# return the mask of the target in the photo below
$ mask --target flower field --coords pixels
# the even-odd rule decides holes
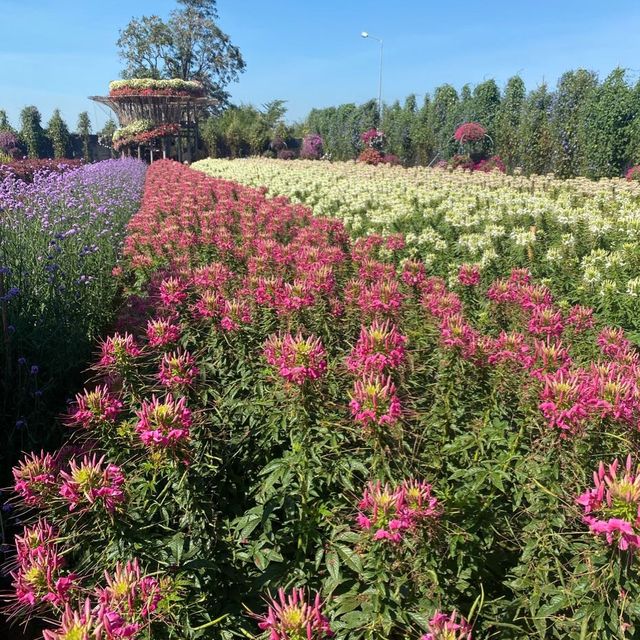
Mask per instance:
[[[127,222],[139,205],[146,166],[137,160],[103,162],[80,167],[41,161],[22,161],[8,165],[6,175],[0,178],[0,419],[2,426],[0,460],[8,467],[19,450],[41,446],[52,436],[50,408],[64,406],[64,394],[74,392],[81,380],[77,374],[90,355],[92,344],[113,318],[113,308],[117,290],[111,271],[115,265]],[[3,479],[7,481],[7,467]]]
[[[266,186],[270,195],[282,195],[312,208],[315,214],[339,218],[351,235],[402,233],[407,241],[406,256],[422,260],[432,273],[440,275],[450,282],[462,263],[479,264],[488,280],[507,275],[512,267],[528,268],[537,280],[545,283],[569,302],[592,306],[608,321],[623,326],[635,335],[640,328],[640,292],[638,239],[640,232],[640,188],[637,181],[606,179],[596,182],[584,179],[560,180],[545,176],[524,177],[419,168],[406,169],[386,166],[371,167],[357,163],[288,162],[263,159],[223,160],[207,159],[194,166],[212,175],[257,187]]]
[[[548,263],[532,258],[528,269],[512,254],[501,255],[503,276],[492,261],[464,262],[464,249],[446,261],[444,245],[429,261],[418,243],[407,244],[396,224],[379,216],[363,234],[338,218],[337,208],[322,213],[238,183],[214,178],[171,161],[158,161],[148,168],[141,208],[128,225],[123,263],[114,271],[126,294],[115,330],[100,342],[89,381],[64,416],[70,440],[59,452],[28,454],[14,469],[14,506],[24,526],[12,566],[12,613],[20,619],[37,617],[49,620],[45,640],[257,637],[273,640],[367,639],[466,640],[473,638],[635,638],[640,586],[635,568],[640,541],[638,441],[640,361],[627,334],[599,312],[561,297],[538,276]],[[587,184],[537,180],[533,195],[516,179],[502,187],[494,177],[434,175],[445,195],[455,188],[446,181],[471,180],[465,194],[485,192],[497,214],[500,197],[538,198],[586,209],[601,201],[604,220],[623,225],[608,209],[627,210],[630,230],[635,191],[618,181],[591,195]],[[277,185],[285,184],[283,164],[264,163]],[[562,225],[559,203],[538,224]],[[374,193],[383,194],[396,169],[377,167],[385,178]],[[242,162],[223,165],[232,172],[258,165]],[[366,184],[370,169],[350,168]],[[453,248],[455,232],[441,236]],[[596,237],[595,221],[583,234]],[[433,272],[446,265],[446,279]],[[623,249],[612,240],[610,254]]]

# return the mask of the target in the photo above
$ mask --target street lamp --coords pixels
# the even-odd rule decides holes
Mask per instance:
[[[361,32],[361,37],[365,38],[365,39],[369,38],[378,41],[380,44],[380,57],[379,80],[378,103],[379,118],[381,122],[382,116],[382,73],[383,51],[383,41],[382,39],[372,35],[365,31]]]

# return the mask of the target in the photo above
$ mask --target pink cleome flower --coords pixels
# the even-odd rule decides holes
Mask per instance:
[[[110,393],[108,387],[105,385],[101,387],[97,387],[92,391],[85,390],[82,394],[77,394],[74,410],[69,415],[67,422],[70,426],[88,428],[106,424],[114,421],[123,408],[123,403]]]
[[[464,264],[460,266],[458,274],[458,281],[463,285],[469,287],[479,285],[481,277],[479,265],[473,264]]]
[[[164,354],[160,365],[160,369],[157,376],[162,385],[169,387],[187,386],[192,384],[199,372],[199,368],[195,366],[195,359],[189,352],[178,350],[173,352]]]
[[[163,346],[177,342],[180,337],[180,328],[168,319],[157,319],[149,320],[147,324],[146,334],[149,346],[154,347]]]
[[[578,497],[576,501],[584,510],[583,521],[595,535],[604,537],[608,544],[615,546],[621,550],[640,548],[640,467],[633,468],[632,458],[629,454],[623,469],[617,459],[607,467],[601,461],[597,471],[593,473],[594,486]]]
[[[283,336],[273,335],[266,340],[264,348],[264,355],[268,363],[278,369],[279,375],[287,381],[298,385],[318,379],[326,372],[327,366],[326,353],[319,338],[311,336],[305,339],[299,332],[295,337],[289,334]]]
[[[366,378],[358,380],[354,383],[353,393],[351,393],[349,406],[354,420],[366,429],[378,426],[394,426],[402,415],[400,402],[396,394],[396,389],[390,377],[371,374]]]
[[[268,634],[269,640],[325,640],[334,636],[329,621],[322,613],[322,603],[319,593],[312,597],[305,589],[297,588],[287,595],[283,589],[278,590],[277,598],[271,597],[267,600],[269,606],[265,615],[252,615],[257,619],[260,630]]]
[[[423,636],[421,640],[472,640],[472,627],[467,621],[455,611],[448,615],[444,613],[437,611],[429,622],[429,633]]]
[[[96,588],[96,595],[99,603],[98,612],[98,618],[106,630],[108,638],[128,638],[133,637],[151,621],[163,596],[163,586],[154,576],[143,576],[138,561],[135,559],[124,564],[117,564],[113,573],[105,571],[106,586]]]
[[[94,613],[91,601],[88,597],[81,608],[78,610],[72,608],[67,604],[57,628],[43,631],[43,640],[93,640],[96,638],[104,637],[104,630],[96,614]],[[109,638],[114,636],[106,636]]]
[[[398,332],[395,326],[387,320],[383,322],[375,321],[368,327],[361,327],[360,338],[347,358],[346,362],[348,370],[358,374],[375,373],[381,373],[388,369],[394,369],[400,366],[404,361],[406,356],[405,351],[406,337]]]
[[[47,522],[42,520],[33,526],[24,528],[23,535],[16,537],[18,568],[10,574],[13,580],[13,586],[18,603],[32,607],[47,603],[57,607],[63,606],[79,586],[77,576],[65,570],[65,559],[58,549],[55,529]]]
[[[100,344],[100,358],[97,365],[102,368],[119,370],[127,367],[132,364],[133,359],[141,355],[141,351],[137,345],[132,335],[125,333],[123,336],[118,333],[108,337]]]
[[[98,459],[95,454],[90,458],[86,455],[81,462],[72,459],[69,464],[69,471],[60,471],[61,484],[59,494],[69,505],[69,511],[86,511],[98,508],[112,514],[124,503],[125,499],[124,489],[125,479],[120,467],[106,462],[104,456]]]
[[[430,484],[413,480],[403,481],[400,486],[393,488],[379,481],[369,482],[358,505],[359,510],[356,521],[360,529],[371,533],[373,541],[386,541],[397,543],[401,541],[406,533],[417,528],[434,522],[440,514],[439,502],[431,493],[432,488]]]
[[[14,488],[26,505],[36,507],[45,507],[48,503],[49,498],[56,494],[57,485],[58,468],[51,454],[42,452],[38,454],[34,453],[29,454],[12,470],[14,481]]]
[[[192,424],[192,418],[190,410],[186,406],[186,398],[181,398],[175,401],[172,395],[167,395],[165,399],[161,401],[153,394],[151,401],[144,400],[140,409],[136,412],[138,419],[136,429],[143,443],[149,447],[174,448],[188,441],[190,437],[190,428]]]

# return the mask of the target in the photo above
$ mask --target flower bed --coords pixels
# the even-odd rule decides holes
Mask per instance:
[[[636,268],[640,235],[640,184],[622,179],[592,181],[584,179],[559,180],[547,175],[529,178],[491,173],[418,168],[406,169],[381,165],[374,167],[352,162],[318,163],[299,161],[287,164],[268,159],[245,159],[238,161],[208,159],[195,163],[194,167],[216,176],[255,186],[265,185],[270,195],[284,195],[299,203],[312,207],[316,214],[340,219],[351,235],[404,233],[406,243],[405,256],[423,260],[432,272],[450,281],[462,263],[478,263],[491,278],[507,275],[513,266],[527,267],[539,279],[551,284],[553,291],[570,302],[593,306],[605,320],[636,332],[640,330],[640,281]]]
[[[30,455],[13,471],[25,531],[18,541],[14,606],[21,616],[45,615],[58,621],[46,637],[58,640],[76,628],[114,638],[169,638],[226,637],[384,639],[493,637],[572,637],[607,630],[634,633],[628,606],[640,596],[640,586],[628,554],[638,535],[635,466],[601,468],[589,490],[594,456],[608,461],[632,449],[640,413],[638,356],[622,330],[601,325],[590,308],[565,305],[523,268],[494,281],[478,264],[465,264],[450,283],[430,274],[425,262],[403,259],[404,238],[372,234],[351,242],[339,220],[315,217],[305,207],[162,160],[149,168],[142,208],[130,223],[121,278],[129,292],[117,332],[102,340],[91,383],[69,410],[70,443],[57,455]]]
[[[134,95],[147,96],[187,96],[200,97],[204,95],[204,90],[202,84],[196,81],[187,81],[179,79],[162,79],[158,80],[149,78],[137,78],[135,79],[129,79],[113,81],[109,84],[109,95],[113,97]]]
[[[128,220],[139,205],[146,166],[138,161],[109,161],[78,167],[78,163],[25,161],[0,180],[0,359],[2,366],[0,377],[0,440],[5,466],[23,448],[38,448],[60,434],[51,424],[52,415],[63,409],[66,394],[72,394],[81,380],[79,373],[90,356],[92,343],[113,317],[117,286],[110,274],[115,265]],[[29,170],[31,182],[17,179]]]

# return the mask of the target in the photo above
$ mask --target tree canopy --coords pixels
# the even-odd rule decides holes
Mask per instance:
[[[179,78],[185,80],[197,80],[203,84],[208,95],[226,103],[229,96],[224,88],[231,82],[237,80],[240,73],[244,71],[245,64],[238,47],[232,44],[229,36],[220,29],[216,21],[218,17],[215,0],[178,0],[180,7],[171,12],[167,21],[155,15],[133,18],[120,34],[117,44],[120,56],[126,65],[122,73],[123,78]]]

